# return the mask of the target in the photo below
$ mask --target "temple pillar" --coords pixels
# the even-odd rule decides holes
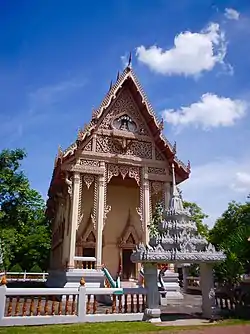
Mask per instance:
[[[160,315],[161,315],[161,311],[159,306],[160,302],[160,295],[158,289],[158,279],[157,264],[151,263],[145,263],[144,266],[144,281],[145,287],[147,290],[147,307],[145,310],[145,320],[149,321],[150,322],[161,322]]]
[[[150,189],[148,177],[148,171],[147,167],[144,167],[143,170],[143,184],[140,186],[143,186],[143,213],[144,237],[144,241],[143,239],[144,244],[149,244],[149,232],[148,225],[150,222]]]
[[[79,196],[80,192],[80,174],[79,172],[75,172],[74,171],[72,183],[73,181],[72,196],[72,203],[70,221],[70,238],[69,257],[68,268],[74,268],[74,261],[76,246],[76,234],[78,219]]]
[[[200,281],[202,293],[202,313],[205,318],[212,319],[214,314],[215,304],[215,295],[214,286],[213,269],[213,265],[208,263],[201,263],[200,266]]]
[[[97,231],[96,250],[95,248],[96,254],[96,268],[100,268],[102,264],[102,239],[103,227],[105,199],[105,176],[101,174],[98,178],[98,193],[97,214]],[[101,162],[101,166],[103,167],[105,166],[104,162]]]

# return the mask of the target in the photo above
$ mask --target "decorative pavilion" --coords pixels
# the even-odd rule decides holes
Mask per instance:
[[[138,245],[133,253],[131,257],[132,261],[136,263],[142,263],[144,268],[145,285],[148,292],[147,298],[148,308],[146,314],[151,321],[160,321],[159,296],[157,280],[157,263],[173,263],[185,266],[185,264],[196,263],[200,265],[200,274],[202,294],[202,307],[203,315],[207,318],[212,318],[215,305],[215,298],[213,274],[213,267],[214,263],[225,260],[226,256],[223,252],[217,251],[213,245],[209,244],[207,240],[198,233],[196,225],[192,220],[189,211],[184,209],[181,197],[176,186],[175,175],[175,165],[172,163],[173,183],[173,189],[169,208],[163,210],[162,221],[154,228],[155,234],[151,235],[148,243]]]

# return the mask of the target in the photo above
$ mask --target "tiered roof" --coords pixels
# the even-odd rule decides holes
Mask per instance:
[[[216,250],[214,246],[208,243],[206,239],[198,233],[196,225],[192,220],[191,216],[188,210],[184,209],[181,197],[176,186],[175,177],[174,164],[172,165],[173,175],[173,190],[169,208],[163,213],[162,220],[158,226],[158,233],[150,238],[149,245],[140,244],[131,256],[132,261],[137,262],[168,262],[189,263],[214,262],[223,261],[225,257],[224,253]]]

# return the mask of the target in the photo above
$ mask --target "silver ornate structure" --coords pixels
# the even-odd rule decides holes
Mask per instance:
[[[200,264],[202,285],[203,301],[203,312],[205,316],[210,317],[212,308],[214,301],[211,300],[214,298],[213,288],[214,290],[212,264],[225,260],[225,256],[223,252],[217,252],[213,245],[209,244],[206,239],[199,234],[195,223],[191,218],[190,212],[183,207],[183,202],[176,186],[175,177],[174,165],[172,165],[173,179],[173,189],[169,207],[162,212],[162,220],[156,228],[157,233],[150,237],[149,245],[139,244],[131,257],[132,262],[139,262],[144,264],[145,285],[152,294],[157,294],[158,292],[155,287],[157,283],[157,263],[175,263],[179,264],[196,263]],[[160,311],[158,305],[159,297],[154,296],[151,306],[149,303],[148,317],[159,321],[159,317]]]

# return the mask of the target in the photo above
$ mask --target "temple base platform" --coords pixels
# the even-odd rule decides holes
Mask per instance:
[[[99,288],[104,286],[104,275],[102,270],[90,269],[69,269],[65,270],[57,270],[49,271],[49,275],[46,284],[47,287],[54,288],[63,288],[61,287],[70,288],[78,288],[80,284],[80,281],[83,277],[85,281],[85,286],[91,288]]]

